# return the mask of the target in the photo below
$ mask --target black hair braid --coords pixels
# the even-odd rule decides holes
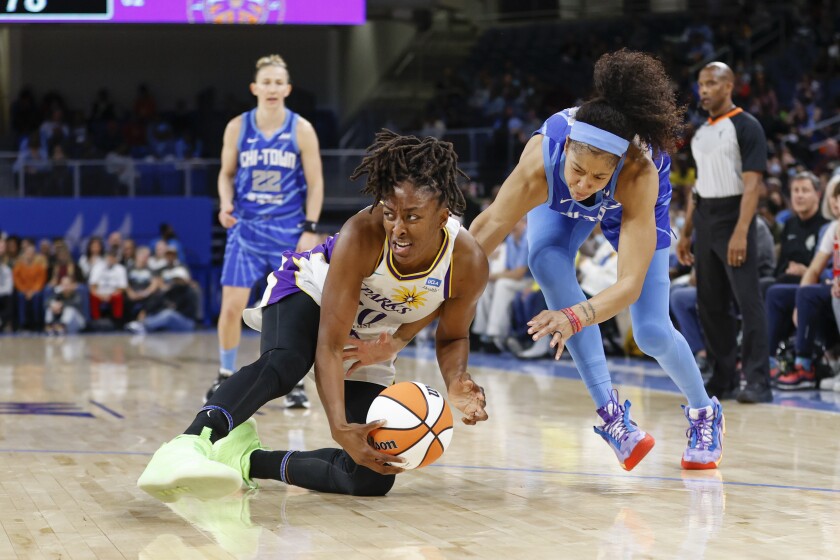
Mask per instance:
[[[677,140],[683,129],[683,108],[677,105],[670,79],[661,62],[649,54],[624,49],[601,56],[596,63],[594,71],[594,96],[582,105],[574,118],[615,134],[631,142],[635,136],[653,148],[654,152],[673,150]]]
[[[429,189],[438,193],[440,202],[446,205],[451,213],[458,216],[462,215],[466,206],[464,196],[458,184],[458,177],[470,178],[456,166],[458,158],[452,143],[439,140],[433,137],[427,137],[420,139],[415,136],[402,136],[386,129],[376,134],[375,142],[367,148],[367,154],[349,178],[354,180],[366,174],[367,181],[361,192],[375,197],[373,207],[378,206],[382,199],[392,193],[397,184],[404,181],[411,181],[416,188]]]

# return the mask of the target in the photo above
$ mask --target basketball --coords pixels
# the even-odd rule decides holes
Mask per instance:
[[[367,422],[383,419],[387,421],[383,427],[372,431],[370,435],[371,443],[376,449],[384,453],[404,458],[406,462],[393,464],[405,469],[414,469],[426,466],[437,460],[447,448],[452,437],[453,421],[451,412],[446,402],[438,391],[420,382],[400,382],[386,389],[375,398],[370,407],[367,416]]]

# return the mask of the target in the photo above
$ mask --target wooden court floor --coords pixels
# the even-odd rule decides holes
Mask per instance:
[[[658,440],[655,449],[631,474],[621,470],[609,448],[591,430],[596,418],[590,399],[570,365],[476,357],[472,373],[487,389],[490,420],[479,427],[457,426],[451,447],[436,465],[398,476],[394,489],[385,498],[361,498],[314,493],[267,480],[258,491],[211,502],[182,500],[168,507],[136,489],[135,482],[154,449],[186,428],[201,404],[202,394],[215,375],[216,345],[214,333],[136,337],[116,335],[53,339],[42,337],[0,337],[0,559],[129,559],[270,558],[312,559],[565,558],[840,558],[840,407],[826,395],[788,395],[774,404],[753,406],[725,403],[727,434],[723,464],[718,471],[682,472],[679,465],[687,425],[680,409],[681,400],[653,363],[617,363],[622,399],[630,398],[634,419]],[[282,449],[333,446],[312,384],[308,382],[312,410],[289,412],[272,402],[256,417],[264,445]],[[431,349],[421,349],[398,362],[401,378],[441,386]],[[258,339],[245,338],[239,361],[255,356]]]

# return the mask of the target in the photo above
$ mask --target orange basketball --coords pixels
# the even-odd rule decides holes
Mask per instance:
[[[375,398],[369,409],[367,417],[368,422],[385,419],[387,423],[382,427],[371,432],[371,445],[384,453],[404,458],[406,462],[393,464],[406,469],[413,469],[427,466],[439,458],[447,448],[452,436],[453,422],[451,411],[440,393],[434,389],[420,382],[400,382],[386,389]]]

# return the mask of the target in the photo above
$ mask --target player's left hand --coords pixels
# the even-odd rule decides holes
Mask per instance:
[[[303,232],[300,237],[296,246],[296,252],[303,252],[308,251],[312,249],[317,246],[320,240],[318,234],[311,232]]]
[[[369,340],[361,340],[357,338],[350,338],[345,342],[345,346],[342,357],[343,361],[355,360],[346,373],[347,377],[351,376],[360,367],[388,361],[394,359],[401,348],[399,348],[391,334],[387,333],[381,333],[377,339]]]
[[[478,422],[487,420],[488,416],[485,410],[486,404],[486,398],[484,389],[472,380],[469,372],[464,372],[450,382],[448,389],[448,401],[465,415],[461,420],[468,425],[474,425]]]
[[[564,313],[559,311],[544,310],[527,323],[529,327],[528,334],[531,335],[533,340],[537,341],[545,336],[551,336],[550,347],[555,349],[555,360],[559,360],[563,352],[566,342],[574,333],[573,327]]]

